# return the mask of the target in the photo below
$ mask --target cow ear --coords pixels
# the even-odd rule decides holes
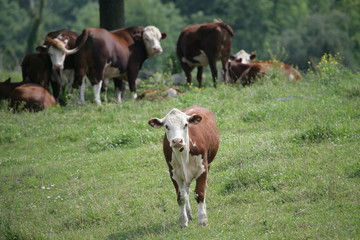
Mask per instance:
[[[11,78],[9,78],[4,82],[6,83],[10,83],[11,82]]]
[[[37,51],[43,53],[44,51],[45,53],[47,49],[47,45],[40,45],[42,46],[37,46],[36,49]]]
[[[258,56],[256,55],[258,54],[254,53],[250,55],[250,59],[252,60],[256,58]]]
[[[203,119],[202,118],[200,115],[194,114],[190,116],[188,120],[188,121],[190,125],[191,127],[191,125],[195,125],[199,123],[201,123],[199,122]]]
[[[157,129],[162,127],[163,125],[162,121],[161,120],[157,118],[152,118],[154,119],[150,119],[148,122],[149,125],[154,128],[158,128]]]
[[[136,28],[132,30],[131,33],[132,38],[136,41],[142,41],[143,29],[144,28]]]
[[[165,39],[167,36],[168,35],[164,32],[162,32],[161,35],[161,39]]]
[[[230,55],[230,60],[236,60],[236,57],[234,55]]]

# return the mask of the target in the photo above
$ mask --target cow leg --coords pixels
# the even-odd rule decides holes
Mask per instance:
[[[127,73],[128,80],[129,84],[129,86],[133,100],[137,98],[136,87],[136,79],[138,74],[139,68],[134,67],[133,69],[129,69]]]
[[[114,79],[115,94],[115,98],[117,103],[121,103],[122,99],[126,98],[125,97],[125,93],[126,89],[124,82],[121,78],[114,78],[113,81]]]
[[[181,62],[181,67],[183,68],[186,78],[188,85],[191,85],[192,81],[191,71],[194,69],[190,67],[185,63]]]
[[[222,64],[222,72],[224,83],[227,84],[228,82],[228,67],[229,69],[228,59],[223,59],[221,60]]]
[[[101,101],[100,97],[102,82],[103,82],[101,79],[99,83],[94,85],[93,87],[95,100],[96,103],[99,107],[101,105]]]
[[[197,178],[196,182],[195,193],[195,197],[198,204],[198,209],[197,216],[199,225],[205,226],[209,223],[208,222],[206,211],[205,194],[207,185],[207,181],[208,167],[204,165],[205,171]]]
[[[83,103],[85,103],[85,95],[86,83],[86,79],[87,78],[83,77],[81,86],[80,87],[80,101]]]
[[[189,187],[182,181],[177,181],[173,179],[172,175],[172,168],[173,167],[169,166],[170,176],[176,191],[177,196],[177,200],[179,207],[179,227],[184,228],[184,227],[188,227],[188,221],[193,219],[192,218],[191,211],[189,200]]]
[[[201,66],[200,66],[196,69],[198,69],[197,74],[197,78],[199,86],[200,89],[202,86],[202,79],[203,69],[205,69]]]
[[[211,70],[214,86],[215,88],[216,86],[217,76],[218,74],[216,66],[216,61],[209,61],[209,65]],[[210,56],[209,59],[211,59]]]

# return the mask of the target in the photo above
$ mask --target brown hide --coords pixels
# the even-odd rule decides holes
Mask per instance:
[[[50,58],[47,54],[43,53],[30,53],[25,56],[22,62],[21,66],[22,72],[23,82],[27,82],[39,84],[44,87],[44,88],[49,89],[49,84],[51,80],[52,66]]]
[[[282,62],[274,62],[268,61],[264,62],[258,61],[252,62],[247,64],[241,63],[241,59],[236,61],[229,61],[229,75],[235,84],[239,78],[243,86],[248,85],[255,81],[257,78],[262,76],[272,71],[277,68],[279,69],[281,74],[287,77],[293,76],[295,80],[301,80],[302,78],[300,73],[295,69],[289,65],[287,65]]]
[[[15,111],[19,110],[19,106],[24,103],[24,108],[32,111],[36,111],[56,105],[56,102],[54,98],[46,89],[41,86],[37,84],[24,84],[14,89],[10,96],[10,107],[14,109]]]
[[[75,54],[75,75],[74,86],[80,86],[83,76],[87,75],[92,85],[97,84],[102,80],[104,80],[104,72],[107,63],[111,63],[111,66],[119,69],[120,73],[126,73],[126,77],[128,81],[131,92],[136,93],[136,86],[135,81],[139,71],[143,63],[148,57],[148,55],[144,44],[142,40],[142,32],[144,31],[144,27],[138,26],[140,27],[132,27],[115,30],[111,32],[100,28],[86,28],[78,38],[76,42],[76,46],[82,46],[77,54]],[[121,81],[124,77],[120,76],[116,81]],[[115,85],[117,88],[120,84],[115,81]]]
[[[189,136],[192,142],[196,142],[196,146],[190,143],[190,155],[203,155],[203,163],[205,170],[205,176],[208,172],[210,167],[211,162],[213,161],[217,153],[219,146],[219,135],[217,127],[215,118],[213,114],[210,110],[197,106],[193,106],[181,111],[188,115],[199,114],[203,119],[197,124],[189,127]],[[179,191],[177,184],[172,177],[172,167],[170,163],[172,158],[172,149],[168,140],[165,133],[163,140],[163,150],[166,161],[168,165],[171,178],[175,187],[177,193],[178,201],[180,196]],[[206,176],[205,179],[201,179],[197,181],[197,186],[195,190],[197,194],[197,201],[200,202],[204,200],[205,194],[204,190],[207,179]]]
[[[188,83],[192,83],[191,72],[195,66],[198,68],[197,79],[200,87],[202,87],[202,75],[203,69],[206,65],[202,64],[195,58],[201,54],[202,52],[206,54],[209,66],[210,66],[215,87],[216,87],[217,71],[216,66],[216,62],[220,60],[222,63],[222,68],[225,80],[226,82],[228,66],[227,63],[230,57],[233,32],[232,28],[227,24],[220,22],[214,22],[210,23],[189,26],[183,29],[177,42],[177,55],[180,61],[180,63],[185,73]]]

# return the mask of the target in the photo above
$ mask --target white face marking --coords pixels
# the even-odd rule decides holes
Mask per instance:
[[[63,51],[58,48],[54,47],[55,46],[50,46],[48,50],[48,53],[50,57],[53,67],[53,69],[59,70],[57,69],[63,69],[64,67],[64,63],[66,55]]]
[[[174,109],[168,113],[163,120],[163,124],[165,128],[165,132],[171,147],[178,149],[185,146],[185,144],[188,148],[188,137],[189,139],[188,132],[188,120],[189,116],[177,109]]]
[[[153,26],[146,26],[143,33],[143,40],[146,47],[147,51],[149,57],[153,57],[157,55],[162,53],[163,50],[162,49],[160,42],[162,38],[162,35],[159,29]]]
[[[234,55],[235,56],[235,60],[239,60],[240,58],[242,59],[241,63],[247,64],[251,62],[250,61],[251,54],[247,53],[245,50],[241,50]]]

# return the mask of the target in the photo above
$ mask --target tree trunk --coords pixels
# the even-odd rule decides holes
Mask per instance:
[[[108,30],[112,30],[124,27],[125,25],[124,4],[124,0],[99,0],[100,16],[100,27]]]
[[[26,50],[25,54],[29,53],[30,52],[34,52],[36,40],[37,38],[40,25],[42,22],[42,16],[45,3],[45,0],[41,0],[39,6],[39,11],[37,15],[36,13],[36,9],[33,1],[30,1],[30,16],[33,20],[33,23],[28,36]]]

